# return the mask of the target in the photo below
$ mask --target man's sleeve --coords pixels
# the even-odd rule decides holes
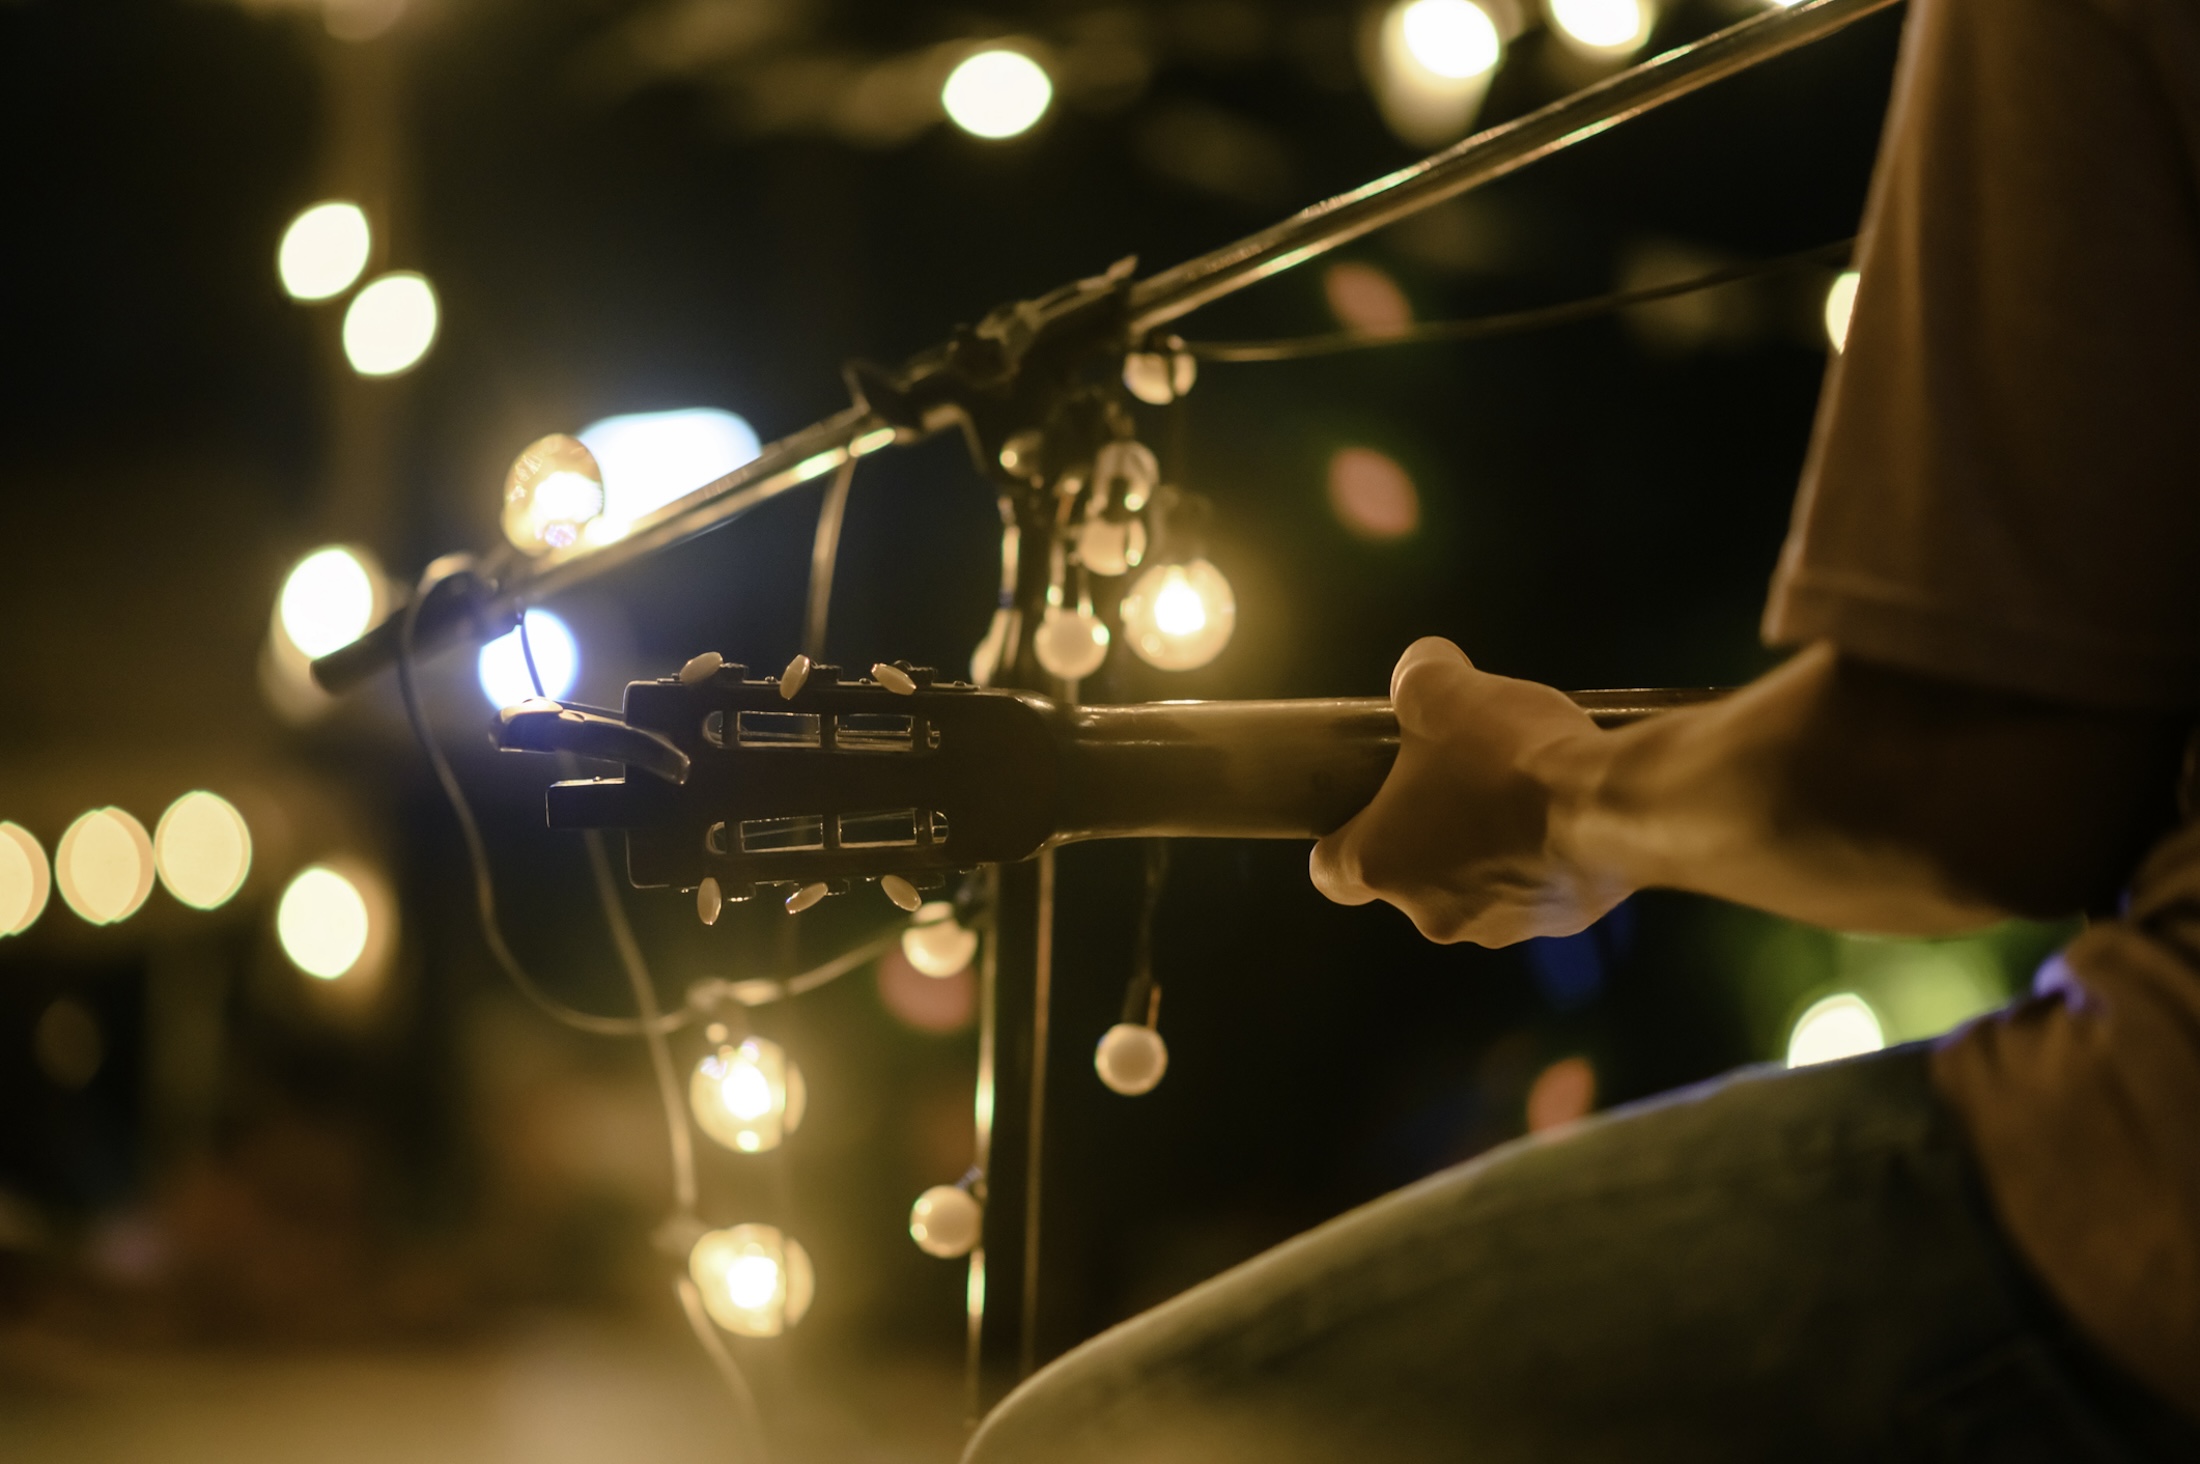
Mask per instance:
[[[1860,257],[1861,282],[1845,354],[1835,363],[1763,626],[1771,644],[1827,640],[1860,658],[1983,686],[2102,707],[2177,708],[2200,705],[2200,199],[2192,157],[2200,129],[2200,6],[2176,0],[1916,0]]]

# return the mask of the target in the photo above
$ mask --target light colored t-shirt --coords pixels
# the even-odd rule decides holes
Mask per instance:
[[[1859,260],[1862,277],[1845,353],[1835,365],[1763,628],[1775,645],[1827,640],[1857,657],[1960,682],[2106,709],[2200,710],[2200,0],[1915,0]],[[2188,826],[2149,855],[2124,919],[2096,924],[2065,953],[2074,987],[1965,1028],[1935,1052],[1935,1081],[1970,1133],[1998,1211],[2017,1246],[2073,1319],[2111,1355],[2187,1411],[2200,1417],[2200,827]]]

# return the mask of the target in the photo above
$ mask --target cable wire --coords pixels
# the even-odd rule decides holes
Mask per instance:
[[[815,662],[824,660],[825,640],[832,588],[841,533],[858,458],[851,452],[846,456],[822,497],[815,533],[801,650]]]
[[[1776,258],[1734,265],[1674,283],[1612,293],[1534,309],[1466,319],[1422,323],[1393,333],[1373,334],[1361,331],[1343,331],[1264,341],[1189,341],[1182,348],[1198,359],[1219,363],[1252,363],[1296,360],[1393,346],[1478,340],[1560,326],[1611,314],[1631,308],[1743,281],[1847,258],[1855,242],[1854,237]]]

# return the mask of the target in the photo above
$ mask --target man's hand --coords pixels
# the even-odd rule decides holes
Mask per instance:
[[[1409,647],[1394,670],[1390,692],[1400,726],[1399,759],[1374,801],[1350,822],[1317,844],[1309,861],[1314,884],[1332,900],[1353,905],[1381,899],[1399,907],[1430,940],[1500,946],[1534,936],[1570,934],[1586,927],[1632,891],[1611,874],[1577,867],[1554,840],[1562,804],[1579,796],[1578,774],[1598,761],[1589,751],[1605,735],[1562,691],[1482,672],[1450,641],[1426,637]]]

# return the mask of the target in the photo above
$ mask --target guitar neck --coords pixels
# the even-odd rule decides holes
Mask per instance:
[[[1399,732],[1390,701],[1379,697],[1258,701],[1173,702],[1064,708],[1057,713],[1062,777],[1054,843],[1132,837],[1316,838],[1339,827],[1373,799],[1397,757]],[[1621,726],[1673,708],[1701,704],[1724,694],[1713,688],[1573,692],[1572,697],[1603,727]]]

